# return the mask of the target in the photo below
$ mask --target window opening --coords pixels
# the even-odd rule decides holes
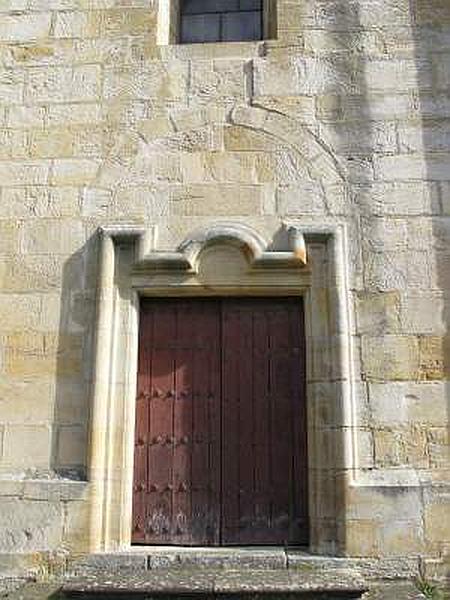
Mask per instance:
[[[262,40],[264,28],[263,17],[263,0],[181,0],[180,23],[180,43],[224,42]]]

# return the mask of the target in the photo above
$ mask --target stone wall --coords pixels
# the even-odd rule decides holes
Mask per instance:
[[[449,450],[450,308],[450,4],[445,0],[277,0],[278,39],[255,43],[182,46],[161,44],[171,11],[156,0],[0,0],[0,554],[92,549],[90,534],[89,432],[99,226],[130,224],[145,228],[158,225],[158,249],[171,251],[195,228],[224,218],[249,224],[271,241],[283,222],[290,221],[312,230],[341,224],[347,231],[348,304],[352,323],[352,377],[356,388],[354,452],[355,470],[332,507],[339,516],[336,553],[367,556],[425,556],[437,561],[450,547],[450,454]],[[335,383],[328,374],[315,376],[311,365],[310,385],[320,386],[325,413],[338,402]],[[334,452],[341,430],[331,415],[324,428],[324,452]],[[333,487],[340,472],[329,475]],[[252,117],[241,117],[250,105]]]

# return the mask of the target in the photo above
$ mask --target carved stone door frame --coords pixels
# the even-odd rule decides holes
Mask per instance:
[[[309,475],[310,550],[319,553],[339,553],[345,546],[344,507],[346,490],[356,468],[356,433],[350,313],[344,257],[347,253],[344,226],[308,230],[295,223],[284,225],[282,249],[271,249],[266,239],[253,229],[241,223],[213,223],[190,234],[172,253],[156,250],[156,229],[145,230],[132,226],[108,227],[100,230],[100,269],[91,404],[92,409],[89,469],[91,518],[90,549],[97,552],[128,549],[131,544],[132,491],[139,305],[139,296],[227,295],[304,296],[305,306],[307,361],[307,404]],[[324,401],[332,404],[333,422],[323,420]]]

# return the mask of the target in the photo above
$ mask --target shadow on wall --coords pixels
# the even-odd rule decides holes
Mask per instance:
[[[429,200],[429,211],[427,220],[419,221],[412,233],[414,243],[418,245],[423,257],[420,277],[423,282],[422,288],[428,288],[424,301],[419,306],[423,312],[424,329],[419,337],[419,365],[421,378],[437,388],[437,395],[431,393],[423,400],[429,402],[429,422],[426,433],[429,468],[434,470],[432,481],[437,485],[424,487],[424,534],[433,554],[447,554],[450,541],[450,528],[448,516],[450,512],[450,482],[448,476],[450,465],[450,220],[450,109],[449,91],[450,71],[450,3],[444,0],[408,0],[413,24],[412,31],[416,64],[418,95],[417,100],[418,121],[416,131],[412,125],[403,141],[400,137],[401,151],[408,155],[413,176],[425,179],[425,192]]]
[[[319,115],[322,137],[332,136],[334,149],[346,162],[351,194],[348,210],[351,288],[355,296],[357,342],[360,346],[362,380],[357,399],[358,425],[355,459],[362,470],[412,467],[421,478],[434,469],[433,478],[444,483],[448,464],[449,389],[446,380],[450,373],[450,346],[448,333],[450,274],[450,202],[446,196],[450,191],[449,128],[448,74],[450,70],[450,4],[441,0],[404,0],[400,2],[342,1],[318,3],[317,17],[333,49],[334,88],[327,89]],[[361,553],[369,555],[421,552],[433,537],[438,542],[427,549],[438,553],[450,535],[439,527],[448,512],[448,499],[425,486],[423,497],[412,487],[404,498],[392,495],[394,488],[336,488],[336,500],[339,508],[338,541],[347,554]],[[370,523],[361,518],[360,503],[365,501],[380,506]],[[398,531],[407,526],[416,529],[409,548],[399,543]],[[391,423],[385,409],[397,399],[408,416],[395,415]],[[413,513],[403,514],[402,505],[418,501]],[[382,506],[393,506],[392,518],[385,518]],[[431,384],[430,388],[416,386],[417,382]],[[422,416],[409,409],[411,402]],[[443,416],[443,397],[447,402]]]
[[[328,124],[334,131],[338,153],[346,156],[349,180],[351,188],[350,248],[361,247],[361,257],[352,252],[351,288],[355,291],[357,332],[362,358],[361,372],[370,410],[364,415],[362,393],[359,398],[358,462],[361,469],[413,468],[423,481],[433,469],[433,481],[448,484],[448,447],[450,348],[448,331],[450,275],[450,225],[448,221],[450,184],[448,88],[450,57],[450,4],[441,0],[408,0],[398,3],[359,0],[353,3],[340,2],[321,5],[328,33],[345,32],[346,52],[336,54],[336,78],[342,88]],[[347,553],[397,555],[401,553],[441,552],[450,535],[441,525],[448,520],[448,497],[436,487],[424,486],[422,495],[412,486],[405,497],[393,494],[395,488],[351,489],[343,503],[342,519],[346,518],[342,542]],[[373,504],[378,498],[379,508],[371,525],[365,525],[358,508],[364,497]],[[375,415],[395,401],[396,396],[406,416],[395,415],[390,423],[388,413]],[[412,527],[415,531],[409,546],[399,533],[403,528]],[[409,502],[418,503],[410,515],[401,510]],[[385,518],[383,504],[394,508],[391,518]],[[376,26],[377,17],[387,28]],[[431,383],[429,389],[417,384]]]
[[[329,83],[320,92],[318,117],[321,137],[331,145],[341,161],[346,164],[348,192],[345,218],[348,228],[348,242],[349,288],[356,297],[374,292],[367,284],[366,268],[368,247],[364,230],[374,217],[371,206],[371,187],[373,180],[372,152],[374,145],[374,135],[365,76],[365,63],[364,26],[361,20],[359,1],[340,0],[336,2],[321,1],[317,3],[316,20],[328,39],[326,47],[334,50],[322,61],[331,63],[333,73]],[[343,555],[363,554],[370,555],[376,553],[365,535],[361,535],[360,522],[352,521],[347,477],[328,473],[328,494],[334,498],[336,519],[330,526],[336,530],[329,532],[337,542],[336,553]],[[373,468],[373,437],[365,422],[359,418],[353,438],[353,461],[363,469]],[[358,337],[356,338],[354,351],[356,386],[357,415],[365,415],[366,391],[360,380]],[[344,436],[341,431],[337,443],[344,446]],[[335,448],[338,453],[344,455],[343,448]],[[355,298],[350,297],[350,304],[355,303]]]
[[[96,287],[98,275],[98,235],[93,235],[80,250],[73,254],[66,262],[63,269],[59,331],[59,339],[56,369],[56,385],[53,421],[51,467],[58,476],[76,480],[85,480],[87,476],[87,446],[89,422],[89,395],[93,364]]]

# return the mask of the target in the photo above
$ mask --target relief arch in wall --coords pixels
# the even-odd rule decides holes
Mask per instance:
[[[87,194],[90,204],[104,206],[107,193],[108,205],[103,213],[107,223],[121,218],[131,220],[181,216],[212,217],[232,215],[247,216],[296,215],[332,217],[345,215],[348,211],[346,204],[346,174],[330,149],[307,127],[282,114],[260,108],[238,105],[231,112],[207,108],[176,112],[167,117],[158,117],[140,121],[128,131],[119,135],[88,189]],[[211,199],[193,198],[199,206],[182,204],[187,195],[181,189],[177,197],[176,186],[199,186],[208,184],[219,186],[240,185],[248,191],[251,186],[266,187],[271,197],[263,196],[259,205],[246,195],[241,203],[229,196]],[[245,160],[251,156],[264,159],[259,165]],[[171,197],[169,189],[174,190],[175,197]],[[176,160],[181,157],[181,166]]]

